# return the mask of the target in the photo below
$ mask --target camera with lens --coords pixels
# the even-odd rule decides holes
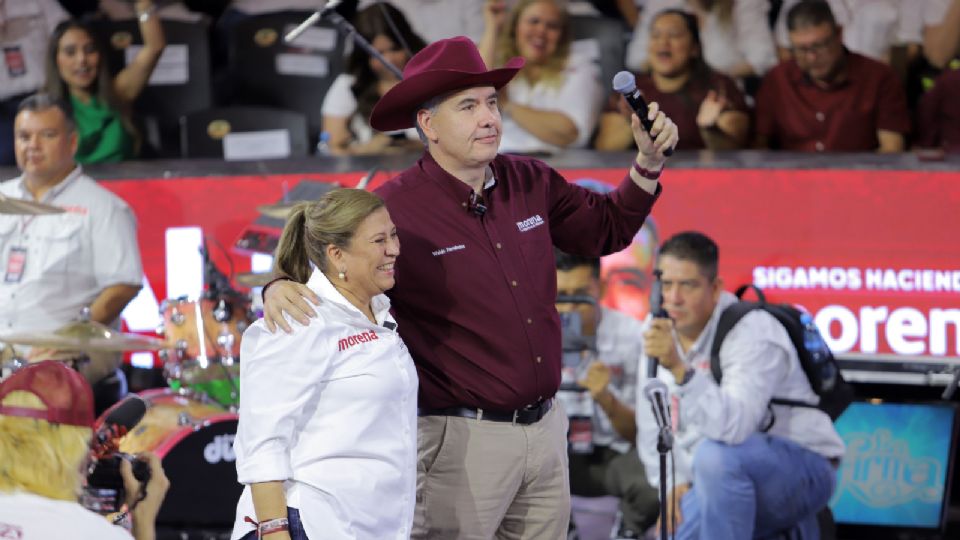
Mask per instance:
[[[597,302],[593,297],[585,295],[558,295],[556,303],[571,306],[575,309],[560,311],[562,348],[561,384],[557,396],[567,414],[569,423],[568,438],[568,446],[571,452],[577,454],[589,454],[593,452],[594,403],[587,390],[577,382],[586,374],[588,366],[597,358],[596,335],[586,335],[584,328],[588,328],[577,309],[585,305],[597,309]]]
[[[125,460],[131,463],[134,478],[143,486],[150,480],[150,470],[149,463],[132,455],[120,452],[112,452],[107,455],[93,461],[88,469],[85,487],[81,496],[81,504],[88,509],[103,514],[108,514],[120,511],[126,500],[127,496],[120,470],[121,462]]]

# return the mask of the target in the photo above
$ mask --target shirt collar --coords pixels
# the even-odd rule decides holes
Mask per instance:
[[[797,66],[796,62],[791,59],[788,63],[788,78],[794,85],[801,84],[814,87],[820,90],[827,92],[846,87],[853,82],[855,78],[855,74],[852,68],[853,56],[849,50],[844,47],[843,57],[840,61],[844,64],[843,68],[846,72],[845,77],[840,83],[832,84],[826,89],[815,84],[810,77]]]
[[[470,196],[473,191],[466,183],[455,177],[440,166],[429,152],[425,152],[420,161],[420,167],[428,178],[438,184],[459,203],[465,204],[469,202]],[[483,191],[486,191],[494,187],[497,183],[494,170],[492,164],[487,166],[492,176],[484,182]]]
[[[47,191],[39,202],[44,203],[52,201],[58,196],[69,188],[83,173],[81,165],[77,164],[74,169],[69,172],[62,180]],[[20,193],[20,198],[33,200],[31,192],[27,189],[24,176],[22,175],[15,179],[17,187]]]
[[[342,308],[366,319],[366,316],[355,306],[347,300],[325,275],[318,269],[314,269],[313,273],[306,284],[310,289],[320,296],[323,301],[328,301],[341,307]],[[390,304],[388,297],[384,294],[378,294],[372,298],[371,302],[374,315],[378,325],[383,325],[384,321],[388,320],[393,321],[389,314]]]
[[[737,297],[731,293],[723,291],[715,307],[707,324],[687,353],[683,354],[682,350],[679,346],[679,340],[675,340],[681,357],[685,359],[689,365],[690,360],[703,353],[706,353],[712,345],[713,340],[720,317],[725,309],[732,304],[738,301]]]

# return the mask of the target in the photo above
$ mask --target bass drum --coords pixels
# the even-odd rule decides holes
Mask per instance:
[[[186,390],[177,391],[165,388],[148,390],[139,394],[147,404],[147,410],[142,420],[119,442],[120,451],[133,454],[150,450],[160,457],[166,476],[170,481],[170,487],[157,518],[157,524],[166,526],[215,527],[231,528],[234,521],[236,505],[243,488],[237,481],[233,443],[238,423],[238,416],[206,397]],[[101,419],[107,418],[108,410]]]

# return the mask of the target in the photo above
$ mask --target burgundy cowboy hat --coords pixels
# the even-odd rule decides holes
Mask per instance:
[[[410,59],[403,70],[403,79],[391,89],[376,103],[370,118],[371,126],[380,131],[392,131],[414,127],[414,114],[418,107],[430,99],[455,90],[479,86],[492,86],[498,90],[509,82],[524,65],[524,60],[521,56],[510,59],[503,68],[488,70],[475,44],[468,38],[462,36],[437,41],[427,46]]]

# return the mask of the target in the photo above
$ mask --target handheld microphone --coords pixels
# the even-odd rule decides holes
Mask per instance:
[[[646,382],[644,389],[644,395],[650,402],[655,420],[660,430],[669,430],[671,427],[671,421],[668,402],[667,400],[668,392],[666,384],[658,379],[651,379]]]
[[[637,116],[645,130],[650,133],[653,127],[653,122],[647,118],[648,112],[648,106],[641,92],[636,85],[635,76],[631,73],[627,71],[620,71],[614,76],[612,85],[614,90],[622,94]],[[663,151],[663,155],[668,157],[672,155],[674,150],[673,148],[668,148]]]
[[[651,287],[649,311],[653,318],[667,318],[667,312],[662,308],[663,299],[661,277],[662,271],[658,269],[653,270],[654,280]],[[648,379],[656,379],[659,362],[657,357],[648,355],[647,374]]]
[[[94,435],[94,444],[99,447],[111,445],[115,439],[121,437],[139,423],[147,411],[146,402],[139,396],[134,394],[128,396],[118,404],[111,408]]]

